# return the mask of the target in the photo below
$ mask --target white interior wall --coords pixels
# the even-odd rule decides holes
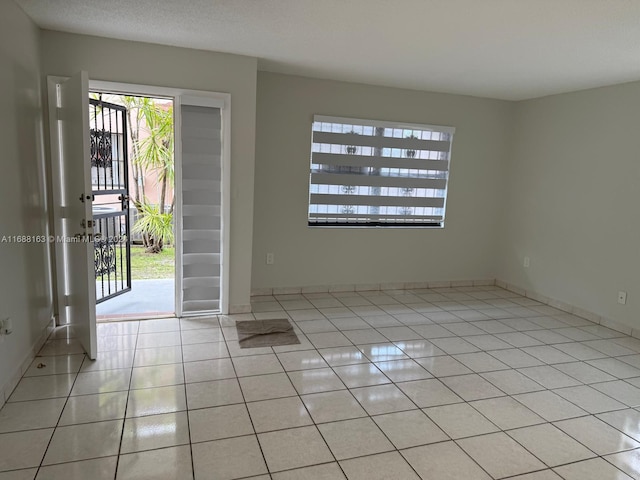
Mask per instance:
[[[502,240],[500,278],[515,285],[570,304],[633,328],[640,329],[640,162],[640,82],[636,82],[520,102],[516,106],[514,121],[514,148],[508,163],[505,230],[496,237]],[[617,291],[628,291],[627,305],[617,304]],[[523,268],[523,256],[530,256],[530,268]]]
[[[499,252],[496,243],[500,223],[513,104],[505,101],[406,90],[259,72],[258,77],[255,199],[252,285],[254,289],[264,288],[346,284],[365,284],[495,278]],[[450,126],[456,127],[452,150],[445,228],[336,228],[307,226],[308,191],[312,119],[314,114]],[[264,257],[269,252],[275,253],[275,263],[267,266]]]
[[[7,243],[11,236],[28,236],[33,240],[48,236],[42,130],[42,115],[40,91],[40,66],[39,31],[29,18],[11,1],[0,3],[0,143],[2,147],[0,185],[0,286],[0,318],[12,317],[14,327],[13,335],[0,337],[0,406],[4,401],[26,361],[28,361],[33,349],[46,333],[53,312],[49,275],[48,243]]]
[[[231,93],[231,191],[230,304],[232,308],[249,304],[251,281],[251,255],[246,252],[252,252],[255,117],[257,60],[251,57],[117,40],[49,31],[45,30],[42,34],[43,75],[70,75],[80,70],[88,70],[90,79],[96,80]]]

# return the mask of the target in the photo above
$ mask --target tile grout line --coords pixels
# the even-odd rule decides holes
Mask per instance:
[[[74,379],[67,395],[65,401],[64,405],[61,411],[55,426],[54,427],[41,460],[36,472],[36,477],[38,476],[43,466],[43,464],[52,442],[55,434],[58,429],[60,421],[64,413],[64,411],[68,403],[82,366],[89,357],[85,354],[81,363],[75,375]]]
[[[323,441],[328,451],[345,478],[347,478],[346,471],[345,473],[342,466],[339,462],[334,453],[331,449],[326,439],[318,427],[307,406],[302,399],[300,393],[293,383],[278,354],[274,350],[274,355],[276,358],[282,369],[297,395],[295,397],[303,406],[307,415],[315,428],[315,430]],[[311,467],[308,465],[295,468],[306,468]],[[280,352],[284,354],[289,352]],[[270,469],[267,464],[268,471]],[[294,468],[289,470],[296,470]],[[299,351],[298,349],[293,351]],[[319,354],[316,349],[315,351]]]
[[[240,383],[235,363],[233,362],[233,358],[227,348],[229,355],[230,362],[234,372],[236,381],[242,397],[245,410],[250,422],[253,431],[253,435],[257,444],[268,475],[271,477],[268,464],[261,444],[248,408],[246,399],[245,394]],[[226,336],[223,329],[221,328],[222,333],[226,345],[227,341]],[[221,327],[220,320],[219,315],[217,318],[218,323]],[[272,351],[272,353],[274,348],[270,347]],[[236,322],[234,320],[234,328]],[[195,468],[194,470],[194,476],[195,474]]]
[[[182,338],[182,319],[178,318],[180,341],[181,362],[183,375],[183,381],[185,400],[187,427],[187,431],[189,443],[190,460],[192,479],[195,479],[195,467],[193,451],[193,446],[191,434],[191,421],[189,413],[190,412],[187,391],[187,383]],[[216,322],[220,327],[219,319],[216,315]],[[221,336],[223,334],[221,328]]]
[[[133,374],[134,370],[135,360],[137,353],[138,336],[139,336],[140,325],[138,322],[138,327],[136,330],[136,340],[133,352],[133,357],[131,367],[131,372],[129,378],[126,401],[125,406],[125,410],[123,415],[122,426],[116,461],[116,467],[114,473],[114,480],[117,480],[118,472],[120,465],[120,460],[125,431],[127,420],[127,414],[129,406],[129,401],[131,394],[131,390]]]

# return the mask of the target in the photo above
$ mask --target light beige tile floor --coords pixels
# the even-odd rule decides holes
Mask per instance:
[[[588,480],[640,479],[640,340],[492,286],[409,290],[301,294],[254,297],[254,314],[190,319],[169,319],[99,324],[99,359],[88,361],[74,337],[64,327],[56,330],[0,412],[0,480],[250,479],[299,480],[453,479]],[[234,325],[237,320],[290,317],[301,341],[299,345],[250,349],[240,349]]]

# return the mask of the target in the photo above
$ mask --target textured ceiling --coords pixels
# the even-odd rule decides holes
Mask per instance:
[[[640,79],[640,0],[173,0],[16,0],[28,14],[42,28],[108,37],[248,55],[258,57],[261,70],[424,90],[517,100]]]

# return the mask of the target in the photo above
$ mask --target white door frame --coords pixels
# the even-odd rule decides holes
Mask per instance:
[[[91,192],[89,166],[87,162],[89,157],[89,116],[88,75],[86,71],[80,71],[69,78],[47,76],[51,167],[53,202],[54,260],[51,266],[55,268],[55,297],[57,306],[58,324],[65,323],[74,329],[80,343],[91,360],[95,360],[97,356],[95,305],[94,250],[92,239],[93,227]]]
[[[231,163],[231,94],[225,93],[153,86],[94,80],[89,79],[89,90],[107,93],[172,98],[174,102],[174,147],[175,177],[174,193],[176,202],[174,210],[178,213],[174,217],[175,239],[175,300],[176,316],[182,316],[182,204],[182,193],[181,188],[175,188],[182,184],[182,168],[181,125],[179,112],[182,98],[187,96],[191,105],[196,98],[203,106],[214,106],[221,109],[222,125],[222,232],[221,250],[222,260],[220,314],[229,314],[230,236],[230,203],[231,179],[230,175]]]
[[[53,221],[52,230],[55,238],[63,237],[62,224],[63,215],[60,209],[62,202],[61,153],[60,139],[58,134],[54,134],[52,126],[58,124],[57,112],[58,90],[58,85],[70,77],[48,76],[47,81],[48,107],[48,118],[50,133],[51,181],[53,201]],[[53,242],[53,271],[55,275],[55,288],[54,295],[56,299],[57,310],[56,315],[56,325],[63,325],[68,323],[66,304],[66,267],[63,262],[64,256],[64,242]]]

